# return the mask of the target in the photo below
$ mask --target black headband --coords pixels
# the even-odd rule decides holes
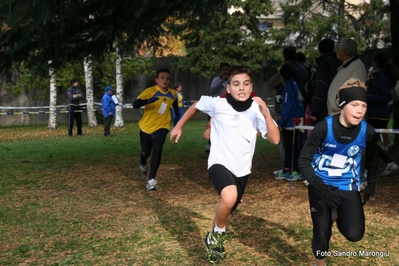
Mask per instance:
[[[352,101],[362,101],[366,103],[367,103],[367,91],[362,87],[348,87],[350,88],[341,89],[339,92],[339,102],[338,106],[342,109],[344,106]]]

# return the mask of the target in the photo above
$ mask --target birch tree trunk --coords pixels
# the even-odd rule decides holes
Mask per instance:
[[[51,66],[49,69],[50,84],[49,109],[49,114],[48,129],[51,130],[55,130],[57,127],[57,117],[56,108],[57,96],[56,81],[56,77],[54,69]],[[51,62],[50,60],[49,65]]]
[[[123,83],[122,66],[121,61],[122,63],[122,59],[119,53],[119,49],[117,49],[116,54],[116,96],[118,100],[119,104],[116,108],[116,113],[114,125],[116,127],[123,127],[124,125],[123,114],[122,109],[123,111]]]
[[[93,80],[92,69],[92,61],[90,58],[86,57],[84,61],[84,70],[85,74],[86,92],[87,108],[88,122],[88,126],[91,127],[96,127],[97,125],[97,121],[95,113],[94,104]]]

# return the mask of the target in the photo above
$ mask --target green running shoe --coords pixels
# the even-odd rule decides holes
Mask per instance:
[[[208,232],[204,239],[206,247],[208,251],[208,254],[211,253],[216,256],[220,258],[225,258],[226,256],[225,250],[224,247],[224,243],[225,233],[213,232]]]

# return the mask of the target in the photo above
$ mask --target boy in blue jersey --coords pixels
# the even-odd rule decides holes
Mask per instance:
[[[308,191],[311,215],[313,226],[312,250],[315,257],[315,265],[325,265],[332,231],[332,226],[335,219],[340,233],[352,243],[362,239],[365,229],[365,221],[363,205],[373,196],[378,176],[373,163],[378,162],[378,153],[369,153],[366,168],[373,173],[367,177],[368,184],[364,192],[363,204],[360,196],[361,188],[361,174],[362,152],[367,145],[377,145],[373,140],[374,128],[363,121],[367,108],[367,92],[363,83],[356,79],[348,79],[338,91],[338,105],[341,109],[340,114],[327,117],[315,126],[304,146],[300,155],[298,163],[301,172],[309,183]]]

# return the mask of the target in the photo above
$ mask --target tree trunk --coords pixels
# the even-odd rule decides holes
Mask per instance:
[[[122,111],[123,107],[123,83],[122,66],[121,61],[122,63],[122,59],[119,53],[119,49],[117,49],[116,54],[116,96],[118,100],[119,104],[116,108],[116,113],[114,125],[116,127],[123,127],[124,125],[123,115]]]
[[[92,60],[89,58],[85,58],[84,63],[85,80],[86,86],[86,95],[87,105],[88,125],[90,127],[96,127],[97,125],[97,121],[95,113],[94,104],[93,80],[92,67]]]
[[[57,115],[56,111],[57,95],[56,81],[56,77],[54,69],[51,66],[49,70],[50,83],[49,90],[50,88],[49,107],[49,114],[48,129],[51,130],[55,130],[57,127]],[[49,64],[51,63],[50,61]]]
[[[399,14],[399,0],[390,0],[390,20],[391,32],[392,50],[392,54],[393,62],[398,69],[399,67],[399,18],[398,14]],[[391,155],[395,162],[399,162],[399,134],[394,134],[394,146],[392,150],[392,154]],[[399,129],[399,102],[394,100],[393,111],[393,128]]]

